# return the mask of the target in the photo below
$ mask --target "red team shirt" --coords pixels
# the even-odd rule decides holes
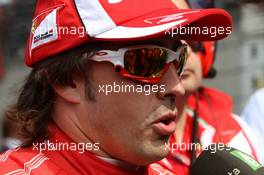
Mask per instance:
[[[41,152],[32,146],[28,148],[19,148],[5,152],[4,154],[0,155],[0,175],[52,175],[56,174],[61,175],[165,175],[188,175],[191,158],[190,150],[171,149],[170,154],[164,159],[147,167],[136,167],[131,171],[121,167],[117,160],[110,162],[99,157],[89,151],[85,151],[79,154],[79,150],[73,151],[58,150],[54,151],[50,150],[46,150]],[[232,113],[232,105],[231,98],[220,92],[210,89],[204,89],[201,93],[199,98],[198,125],[198,136],[201,146],[205,146],[214,143],[220,143],[228,144],[257,157],[255,150],[248,137],[237,118]],[[192,126],[193,120],[193,110],[195,105],[194,98],[190,98],[183,138],[182,143],[190,143],[191,141]],[[65,143],[70,144],[74,142],[57,127],[53,123],[49,128],[50,134],[51,132],[50,142],[59,143]],[[170,140],[171,146],[172,146],[176,139],[172,136]],[[214,116],[213,118],[211,109],[214,109]],[[208,104],[208,100],[210,100],[210,108]],[[202,150],[198,150],[197,155]]]
[[[33,146],[29,148],[20,148],[6,152],[0,156],[0,174],[2,175],[6,174],[7,175],[55,175],[53,174],[60,175],[132,175],[137,174],[142,175],[146,173],[146,168],[140,168],[136,171],[130,171],[123,169],[120,167],[102,160],[92,153],[88,151],[85,151],[81,154],[79,150],[55,150],[57,151],[48,150],[42,151],[42,153]],[[66,136],[63,132],[54,125],[50,129],[53,134],[50,139],[50,142],[57,143],[70,144],[74,143],[70,138]]]
[[[10,150],[0,155],[0,175],[160,175],[170,171],[155,165],[147,167],[136,167],[129,170],[122,165],[121,161],[119,161],[112,159],[111,163],[97,156],[89,151],[85,151],[81,154],[79,150],[51,150],[51,148],[40,152],[39,147],[19,148]],[[49,127],[50,134],[52,132],[49,142],[52,143],[61,143],[71,145],[69,144],[75,143],[57,127],[53,123]]]

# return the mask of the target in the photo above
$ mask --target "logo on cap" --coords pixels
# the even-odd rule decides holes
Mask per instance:
[[[57,7],[54,9],[41,14],[34,19],[32,24],[31,31],[31,42],[30,53],[31,53],[33,49],[37,47],[48,43],[56,40],[59,38],[57,28],[57,13],[60,8],[61,7]]]
[[[122,2],[124,0],[108,0],[108,3],[111,4],[116,4]]]
[[[32,25],[31,31],[33,35],[35,33],[37,26],[37,21],[34,21]]]
[[[144,22],[150,24],[155,24],[168,23],[172,21],[180,20],[181,19],[185,16],[182,15],[187,15],[185,14],[200,12],[198,11],[188,11],[190,12],[186,12],[174,14],[162,16],[159,16],[151,18],[145,19]]]

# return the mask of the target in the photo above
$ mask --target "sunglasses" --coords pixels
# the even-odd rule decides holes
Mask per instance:
[[[171,63],[173,63],[176,69],[177,73],[179,77],[182,75],[186,61],[187,57],[187,45],[183,44],[178,48],[176,52],[173,51],[167,48],[154,45],[140,45],[123,48],[118,49],[117,51],[107,50],[103,50],[97,51],[91,60],[99,62],[105,61],[110,62],[115,66],[115,70],[120,73],[123,77],[135,80],[140,82],[147,83],[155,83],[159,82],[162,77],[168,69]]]

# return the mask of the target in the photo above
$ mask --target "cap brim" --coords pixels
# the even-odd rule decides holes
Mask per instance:
[[[140,17],[126,22],[119,25],[115,28],[95,36],[96,40],[125,40],[140,39],[158,36],[167,35],[181,39],[196,40],[201,40],[205,41],[212,40],[218,40],[223,38],[227,36],[231,33],[232,29],[232,18],[226,11],[219,9],[164,9]]]

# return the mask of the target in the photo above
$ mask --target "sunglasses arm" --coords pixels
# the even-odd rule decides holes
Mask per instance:
[[[168,58],[167,62],[171,62],[172,61],[176,59],[174,58],[178,58],[179,61],[179,57],[180,53],[178,52],[174,52],[170,50],[169,50],[168,54]]]
[[[178,58],[178,61],[180,61],[180,54],[184,51],[182,50],[187,49],[187,45],[186,44],[182,44],[184,45],[180,46],[180,48],[177,48],[179,49],[175,52],[171,50],[167,50],[168,52],[168,61],[166,62],[171,62],[172,61],[176,58]]]
[[[106,50],[101,50],[97,52],[96,53],[96,54],[90,59],[98,62],[102,62],[104,61],[109,62],[115,65],[116,66],[120,66],[124,67],[123,56],[123,55],[116,51]]]

